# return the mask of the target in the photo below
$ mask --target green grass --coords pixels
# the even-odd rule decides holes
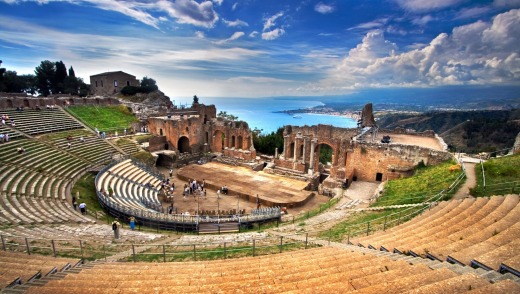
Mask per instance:
[[[131,123],[139,121],[134,115],[125,105],[116,105],[114,106],[73,106],[65,109],[70,113],[81,120],[84,123],[93,129],[97,128],[101,131],[113,131],[117,130],[121,134],[126,127],[130,132]]]
[[[477,197],[499,195],[503,195],[515,193],[519,193],[520,189],[520,154],[492,159],[485,162],[483,166],[485,175],[486,187],[484,187],[484,184],[481,164],[475,165],[475,171],[477,179],[477,186],[470,191],[472,195]]]
[[[422,167],[417,169],[412,177],[394,180],[389,181],[386,185],[383,193],[372,206],[380,206],[397,205],[413,203],[421,203],[431,196],[435,195],[442,190],[447,190],[452,183],[459,177],[462,171],[459,169],[450,171],[450,167],[454,166],[457,163],[450,161],[438,165]]]
[[[103,209],[99,203],[97,198],[95,186],[94,184],[95,180],[95,175],[91,173],[86,173],[77,181],[72,189],[72,195],[76,196],[77,192],[79,192],[80,197],[77,201],[78,203],[85,202],[87,206],[87,210],[92,212],[93,211],[103,211]]]

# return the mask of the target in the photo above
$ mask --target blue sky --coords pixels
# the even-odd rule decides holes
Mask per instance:
[[[3,67],[21,74],[32,73],[42,60],[62,61],[88,83],[90,75],[108,71],[122,70],[140,78],[147,76],[156,79],[160,89],[172,98],[198,95],[216,97],[316,96],[347,94],[361,89],[415,87],[436,87],[450,85],[485,85],[489,86],[520,85],[520,0],[469,1],[465,0],[337,0],[333,1],[241,0],[180,0],[164,1],[128,0],[124,1],[102,0],[38,0],[0,0],[0,57]]]

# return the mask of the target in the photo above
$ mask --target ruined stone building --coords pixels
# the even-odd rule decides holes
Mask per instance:
[[[214,105],[207,106],[199,103],[194,103],[191,108],[183,109],[171,109],[166,116],[148,118],[148,124],[149,132],[159,137],[159,139],[150,143],[150,151],[156,151],[166,149],[179,151],[179,154],[190,153],[217,152],[229,157],[238,158],[248,161],[256,159],[256,152],[252,143],[252,133],[247,123],[242,121],[230,121],[216,116],[216,109]]]
[[[341,128],[328,125],[302,126],[284,126],[284,147],[264,169],[265,172],[286,175],[309,182],[309,188],[314,189],[322,182],[329,187],[334,187],[357,180],[370,181],[383,181],[411,175],[414,168],[421,162],[425,164],[437,164],[452,157],[445,149],[433,132],[411,133],[404,130],[385,131],[377,129],[370,106],[363,111],[360,128]],[[148,118],[149,130],[152,134],[159,136],[150,142],[150,152],[167,149],[176,151],[180,154],[191,153],[216,152],[228,157],[249,161],[256,161],[256,152],[252,142],[252,133],[246,122],[235,122],[216,117],[216,109],[214,105],[207,106],[195,102],[191,108],[172,110],[167,116]],[[324,165],[319,162],[320,149],[327,145],[332,149],[332,159],[329,165]],[[391,136],[393,141],[389,143],[380,142],[382,136]]]
[[[115,71],[113,72],[106,72],[90,76],[90,91],[92,95],[102,96],[105,95],[112,95],[118,93],[126,86],[134,86],[139,87],[140,83],[138,79],[134,76],[129,74],[122,71]]]

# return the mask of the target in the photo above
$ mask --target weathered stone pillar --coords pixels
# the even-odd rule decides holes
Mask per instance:
[[[309,174],[311,174],[313,172],[314,164],[314,155],[317,141],[316,139],[312,139],[311,143],[310,158]]]
[[[288,149],[289,151],[288,144],[288,139],[287,141],[288,135],[287,135],[285,136],[284,137],[284,158],[287,159],[289,158],[289,154],[288,151],[289,153]]]
[[[275,154],[274,158],[278,158],[278,147],[275,147]]]
[[[297,137],[295,137],[293,153],[293,162],[296,162],[297,160],[297,150],[299,149],[298,146],[298,142],[299,138]]]
[[[308,141],[306,137],[304,137],[303,140],[303,149],[302,160],[305,165],[306,157],[306,149],[307,141]]]

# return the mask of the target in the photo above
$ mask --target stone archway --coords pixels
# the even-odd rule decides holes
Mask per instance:
[[[23,107],[27,108],[30,107],[29,100],[28,99],[24,99],[23,102]]]
[[[182,153],[191,152],[190,143],[188,138],[184,136],[180,137],[177,144],[177,148],[181,154]]]
[[[237,145],[238,149],[243,149],[243,138],[242,136],[238,136],[237,139]]]

